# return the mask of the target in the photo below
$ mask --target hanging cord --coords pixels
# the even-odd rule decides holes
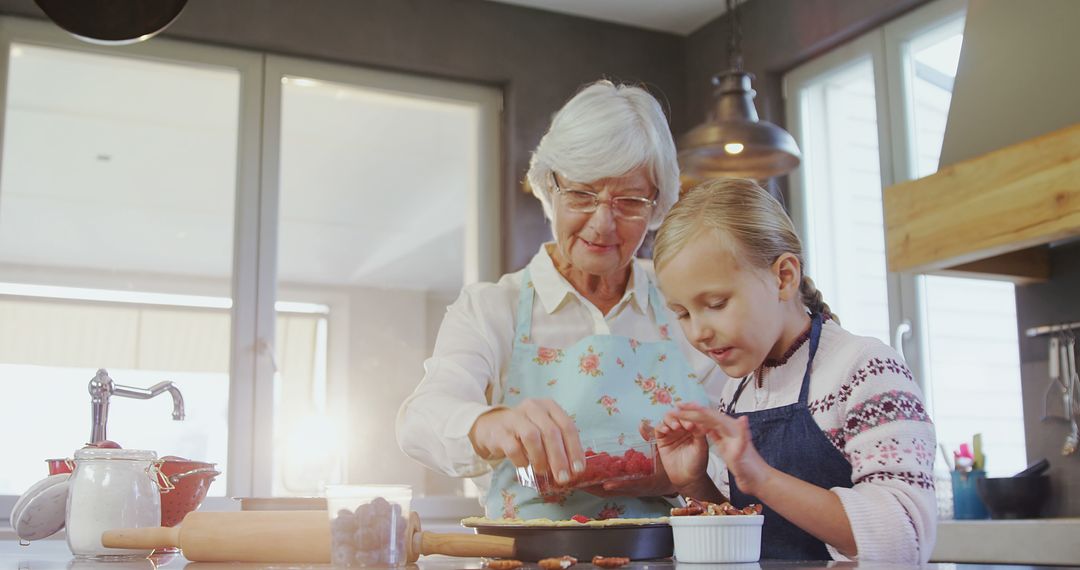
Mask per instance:
[[[742,71],[743,67],[743,59],[741,49],[742,32],[735,0],[726,0],[726,9],[729,14],[730,29],[728,50],[729,70]]]

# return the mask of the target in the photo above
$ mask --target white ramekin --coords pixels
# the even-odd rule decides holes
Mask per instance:
[[[723,563],[756,562],[760,557],[763,515],[718,515],[714,516],[671,516],[669,522],[673,529],[675,559],[680,562],[695,563]]]

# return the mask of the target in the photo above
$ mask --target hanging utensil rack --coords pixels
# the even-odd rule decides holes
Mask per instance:
[[[1027,337],[1031,338],[1045,335],[1070,331],[1080,330],[1080,322],[1072,322],[1039,326],[1026,329],[1025,334]]]
[[[1047,335],[1054,335],[1050,340],[1049,368],[1051,381],[1043,398],[1043,413],[1040,421],[1055,418],[1065,420],[1070,426],[1060,453],[1064,456],[1075,454],[1080,447],[1080,394],[1080,374],[1077,369],[1076,360],[1076,346],[1080,335],[1075,331],[1080,330],[1080,322],[1073,322],[1031,327],[1024,332],[1030,338]],[[1046,398],[1052,394],[1055,386],[1060,387],[1063,400],[1062,416],[1050,416],[1047,411]]]

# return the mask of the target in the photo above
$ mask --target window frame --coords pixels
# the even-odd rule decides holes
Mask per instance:
[[[904,50],[913,39],[936,28],[944,27],[957,18],[966,18],[967,0],[936,0],[912,12],[889,23],[880,30],[885,50],[889,107],[887,119],[891,125],[899,125],[894,131],[896,138],[890,162],[892,185],[918,178],[914,151],[915,143],[911,78],[904,63]],[[910,336],[893,340],[894,347],[903,347],[908,363],[931,409],[933,392],[926,383],[930,370],[930,355],[925,280],[919,273],[899,273],[901,317],[910,327]]]
[[[893,143],[891,127],[886,115],[888,111],[887,84],[883,73],[878,72],[885,66],[885,51],[879,31],[874,31],[798,67],[783,77],[783,93],[790,132],[797,141],[804,141],[806,137],[803,104],[799,95],[805,87],[869,58],[874,71],[875,104],[876,108],[880,182],[883,188],[892,184],[892,173],[889,167]],[[814,247],[810,229],[813,222],[810,218],[804,168],[799,168],[790,174],[791,210],[793,220],[807,249]],[[886,276],[887,296],[889,308],[889,332],[895,331],[905,318],[902,276],[888,271]]]
[[[251,394],[254,383],[254,355],[250,348],[256,344],[254,332],[256,265],[255,260],[257,219],[252,214],[252,205],[258,202],[258,147],[261,130],[258,113],[253,113],[261,96],[261,79],[262,55],[252,52],[158,38],[154,41],[121,46],[101,46],[80,41],[50,23],[5,16],[0,18],[0,109],[7,109],[8,66],[12,44],[23,44],[118,57],[127,57],[178,64],[235,69],[239,75],[240,90],[234,223],[234,249],[231,290],[233,305],[231,317],[229,436],[227,494],[233,496],[249,494],[251,469],[244,466],[250,465],[252,428],[249,420],[253,415]],[[0,517],[6,521],[17,497],[3,494],[0,498]],[[225,498],[209,498],[208,506],[227,510],[232,502]],[[2,148],[6,112],[0,112],[0,148]]]
[[[326,292],[317,287],[291,288],[277,283],[281,139],[283,99],[282,79],[289,76],[412,95],[419,97],[473,104],[480,110],[479,163],[480,176],[469,197],[466,222],[464,282],[496,281],[500,273],[501,246],[500,233],[501,197],[499,191],[500,126],[503,98],[500,90],[490,87],[285,56],[266,55],[263,77],[263,129],[261,223],[259,261],[260,271],[258,298],[270,300],[260,304],[259,323],[272,323],[268,326],[258,325],[258,337],[274,347],[273,319],[261,313],[268,308],[271,313],[278,294],[294,294],[306,289],[305,299],[315,295],[330,307],[328,344],[348,347],[349,327],[347,296]],[[263,362],[257,371],[255,432],[269,435],[256,442],[253,460],[256,469],[266,475],[252,482],[257,496],[270,496],[272,492],[273,451],[270,436],[273,432],[273,362]],[[330,351],[327,412],[345,418],[350,386],[339,380],[348,377],[349,364],[347,351]],[[347,451],[341,465],[348,466]]]
[[[464,282],[493,281],[501,274],[501,177],[503,92],[502,88],[317,61],[272,55],[262,52],[214,46],[165,38],[123,46],[103,46],[80,41],[49,22],[0,15],[0,109],[6,109],[9,57],[13,42],[118,57],[128,57],[188,65],[236,69],[240,78],[233,240],[231,335],[229,375],[229,422],[226,497],[209,497],[203,507],[212,510],[237,510],[238,504],[227,497],[270,496],[272,488],[275,303],[278,296],[277,257],[280,146],[281,74],[290,74],[475,103],[481,110],[479,166],[480,176],[467,206]],[[329,305],[329,343],[348,347],[348,296],[321,288],[281,286],[282,297],[302,296],[306,301]],[[347,378],[347,353],[329,357],[328,374],[332,377]],[[329,405],[345,405],[348,382],[327,386]],[[6,523],[17,496],[0,495],[0,523]],[[0,111],[0,146],[2,150],[5,113]],[[458,505],[460,498],[453,498],[446,505]],[[461,511],[459,505],[448,510]]]
[[[966,0],[936,0],[918,9],[900,17],[792,70],[784,76],[782,85],[789,130],[797,141],[805,141],[803,108],[798,95],[804,87],[849,64],[870,57],[873,63],[877,113],[881,189],[917,177],[912,156],[911,100],[907,74],[903,72],[903,49],[915,37],[964,15],[966,8]],[[889,303],[890,344],[902,354],[923,392],[929,394],[926,378],[929,368],[923,279],[918,274],[889,272],[886,277]],[[810,247],[809,221],[806,204],[808,199],[803,170],[798,168],[790,176],[791,210],[793,219],[804,242]]]

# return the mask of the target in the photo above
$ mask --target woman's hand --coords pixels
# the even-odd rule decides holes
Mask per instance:
[[[754,447],[747,417],[733,418],[721,412],[693,403],[681,403],[669,416],[678,421],[679,425],[698,436],[702,435],[707,436],[712,446],[724,461],[729,472],[742,492],[752,495],[758,495],[757,490],[771,475],[772,469],[762,458]]]
[[[585,470],[584,454],[576,426],[573,421],[555,401],[548,399],[526,399],[513,408],[499,408],[478,416],[468,435],[477,453],[486,460],[509,459],[517,468],[531,465],[537,474],[552,474],[558,483],[565,484]]]

